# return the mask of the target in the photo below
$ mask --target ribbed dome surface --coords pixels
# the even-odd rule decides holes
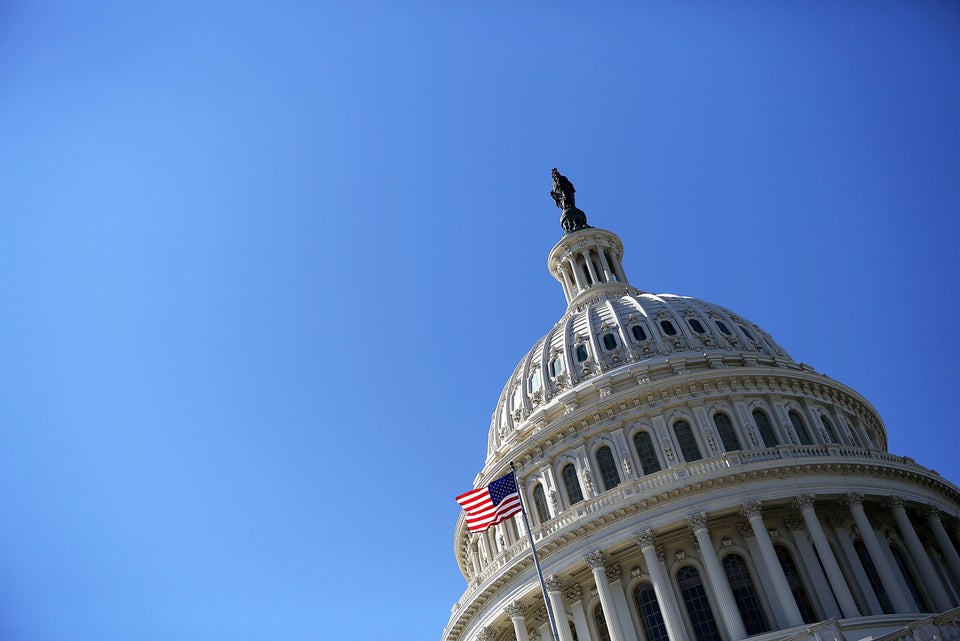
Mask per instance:
[[[490,428],[490,455],[498,447],[502,439],[521,426],[536,410],[546,407],[559,395],[603,374],[634,365],[656,366],[666,362],[679,363],[681,367],[720,368],[765,362],[770,365],[796,365],[781,346],[759,327],[727,309],[695,298],[668,294],[648,294],[626,285],[613,292],[608,285],[602,293],[571,308],[519,363],[502,391]]]

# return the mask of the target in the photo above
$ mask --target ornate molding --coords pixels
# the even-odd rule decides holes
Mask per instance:
[[[697,512],[699,513],[692,514],[687,517],[687,523],[691,530],[695,533],[700,530],[707,528],[707,516],[706,512]]]
[[[893,495],[886,498],[884,502],[884,506],[889,510],[895,512],[899,510],[905,510],[905,503],[903,498],[897,495]]]
[[[605,567],[606,576],[607,576],[608,583],[614,583],[621,580],[622,574],[622,570],[621,566],[617,564],[613,564]]]
[[[490,626],[485,627],[481,628],[476,638],[477,641],[496,641],[496,629]]]
[[[754,501],[750,501],[741,505],[739,513],[748,520],[752,520],[756,518],[762,518],[762,502],[755,500]]]
[[[851,492],[846,494],[843,498],[843,502],[852,509],[857,508],[863,509],[864,494],[860,493]]]
[[[635,534],[634,539],[642,551],[645,547],[654,547],[656,544],[654,535],[652,529],[646,529]]]
[[[604,569],[605,565],[605,559],[602,551],[597,550],[586,555],[584,559],[588,566],[591,570]]]
[[[562,590],[562,580],[558,575],[552,575],[547,577],[544,581],[546,587],[549,592],[558,592]]]

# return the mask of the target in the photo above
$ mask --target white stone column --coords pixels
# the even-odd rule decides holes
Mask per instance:
[[[804,522],[800,515],[793,514],[785,517],[784,522],[789,530],[804,567],[813,585],[813,598],[817,600],[822,608],[826,618],[845,618],[842,613],[812,545],[807,535]]]
[[[841,611],[844,618],[849,618],[861,616],[858,608],[815,511],[813,497],[809,495],[798,495],[794,502],[794,506],[800,511],[809,534]]]
[[[773,615],[773,622],[775,629],[782,629],[787,627],[786,618],[783,607],[780,601],[769,596],[776,593],[770,578],[771,574],[767,567],[756,540],[752,526],[747,521],[740,521],[737,526],[738,533],[743,539],[756,571],[755,579],[759,589],[767,597],[767,602]]]
[[[678,603],[667,573],[657,553],[653,531],[648,529],[635,534],[635,540],[641,549],[670,641],[687,641],[688,638]]]
[[[565,598],[570,604],[570,610],[573,617],[573,621],[578,639],[585,639],[589,641],[590,637],[590,633],[585,610],[582,599],[582,587],[579,585],[574,585],[565,592]]]
[[[613,600],[613,606],[618,615],[621,630],[623,634],[623,638],[629,640],[639,638],[637,634],[626,598],[626,594],[622,582],[622,568],[617,564],[605,566],[606,573],[610,590]]]
[[[902,588],[898,573],[890,564],[876,535],[863,509],[863,495],[858,493],[849,493],[845,497],[851,513],[860,533],[861,537],[868,551],[882,583],[891,601],[895,613],[915,612],[916,608],[907,597]]]
[[[707,516],[705,512],[699,512],[688,517],[688,524],[694,534],[699,545],[708,580],[714,593],[721,617],[731,641],[738,641],[745,638],[747,634],[729,584],[707,530]]]
[[[601,604],[611,641],[626,641],[620,622],[607,576],[604,557],[601,551],[598,550],[587,555],[585,561],[592,571],[596,584]]]
[[[569,263],[572,269],[573,274],[576,286],[577,293],[582,292],[586,286],[586,279],[584,274],[577,262],[576,258],[576,254],[570,254]]]
[[[606,282],[612,282],[616,280],[615,276],[607,260],[606,256],[606,252],[601,248],[597,252],[601,267],[604,271],[605,277]]]
[[[589,250],[581,254],[590,277],[595,285],[596,284],[601,282],[597,275],[593,264],[589,254]]]
[[[560,641],[573,641],[567,619],[567,615],[561,592],[562,585],[562,581],[559,576],[553,575],[546,578],[545,581],[551,606],[560,638]]]
[[[906,512],[902,497],[892,495],[887,501],[896,521],[899,531],[905,542],[912,559],[920,574],[920,580],[924,583],[937,611],[941,612],[951,609],[953,605],[947,595],[943,585],[939,582],[937,574]]]
[[[741,515],[749,521],[752,528],[762,556],[770,574],[776,597],[782,603],[788,627],[802,626],[804,622],[791,589],[788,583],[761,515],[762,505],[758,500],[741,505]]]
[[[826,520],[829,526],[833,528],[845,558],[854,575],[854,585],[859,586],[867,605],[864,615],[883,615],[883,609],[875,593],[846,528],[845,518],[835,514],[826,515]]]
[[[549,618],[545,607],[540,607],[535,613],[535,621],[540,634],[540,641],[555,641],[552,629],[549,622]]]
[[[516,641],[529,641],[526,628],[524,613],[525,609],[523,605],[520,601],[514,601],[508,605],[505,609],[506,614],[510,617],[514,626]]]
[[[933,533],[942,554],[953,576],[955,585],[960,589],[960,557],[941,521],[940,511],[935,505],[928,505],[922,511],[922,515],[925,517],[930,528]]]
[[[574,296],[575,289],[573,284],[571,283],[569,274],[566,268],[565,263],[561,261],[558,265],[558,273],[561,275],[563,287],[567,300],[571,300]]]

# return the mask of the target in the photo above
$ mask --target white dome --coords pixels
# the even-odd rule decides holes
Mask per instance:
[[[590,298],[578,295],[561,319],[520,361],[504,387],[490,425],[488,459],[528,421],[536,421],[538,413],[552,403],[560,402],[565,393],[582,386],[599,375],[624,367],[648,377],[650,371],[661,369],[680,374],[697,368],[718,369],[740,366],[800,367],[770,335],[754,324],[725,308],[693,298],[669,294],[650,294],[620,284],[603,286],[600,292]]]

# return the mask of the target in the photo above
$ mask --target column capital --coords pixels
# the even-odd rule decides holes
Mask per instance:
[[[794,507],[802,512],[807,509],[813,509],[814,497],[809,494],[800,494],[795,497],[793,503]]]
[[[541,605],[534,614],[534,619],[538,626],[540,626],[547,622],[548,618],[547,612],[545,607]]]
[[[504,611],[509,617],[514,618],[524,618],[525,607],[521,601],[517,600],[507,605]]]
[[[587,554],[584,560],[591,569],[594,570],[599,568],[604,570],[605,562],[603,553],[600,549]]]
[[[547,588],[548,592],[559,592],[562,588],[562,579],[556,575],[552,575],[545,578],[544,583]]]
[[[690,528],[694,533],[702,529],[707,529],[707,516],[706,512],[698,512],[687,517],[687,521]]]
[[[834,528],[839,529],[843,529],[846,525],[846,518],[839,514],[828,514],[825,518],[827,524]]]
[[[634,535],[634,538],[639,547],[642,549],[655,546],[655,537],[651,528],[639,532]]]
[[[940,509],[937,505],[933,504],[926,504],[920,508],[920,513],[923,517],[929,519],[934,517],[937,521],[941,520]]]
[[[495,641],[496,637],[496,631],[494,627],[486,626],[481,628],[476,638],[477,641]]]
[[[578,583],[567,590],[564,594],[567,600],[573,603],[577,602],[582,600],[583,593],[582,588]]]
[[[905,505],[904,500],[901,496],[892,495],[887,498],[884,502],[886,508],[892,511],[905,510]]]
[[[851,508],[863,508],[864,495],[860,493],[851,492],[846,494],[843,499],[846,504]]]
[[[743,504],[740,507],[740,514],[745,518],[749,520],[756,518],[762,518],[762,502],[754,500]]]
[[[805,525],[803,518],[795,514],[785,516],[784,521],[787,528],[791,531],[799,531],[804,529]]]
[[[606,576],[607,576],[608,583],[612,583],[616,582],[620,580],[622,576],[622,571],[621,566],[617,564],[613,564],[605,567]]]

